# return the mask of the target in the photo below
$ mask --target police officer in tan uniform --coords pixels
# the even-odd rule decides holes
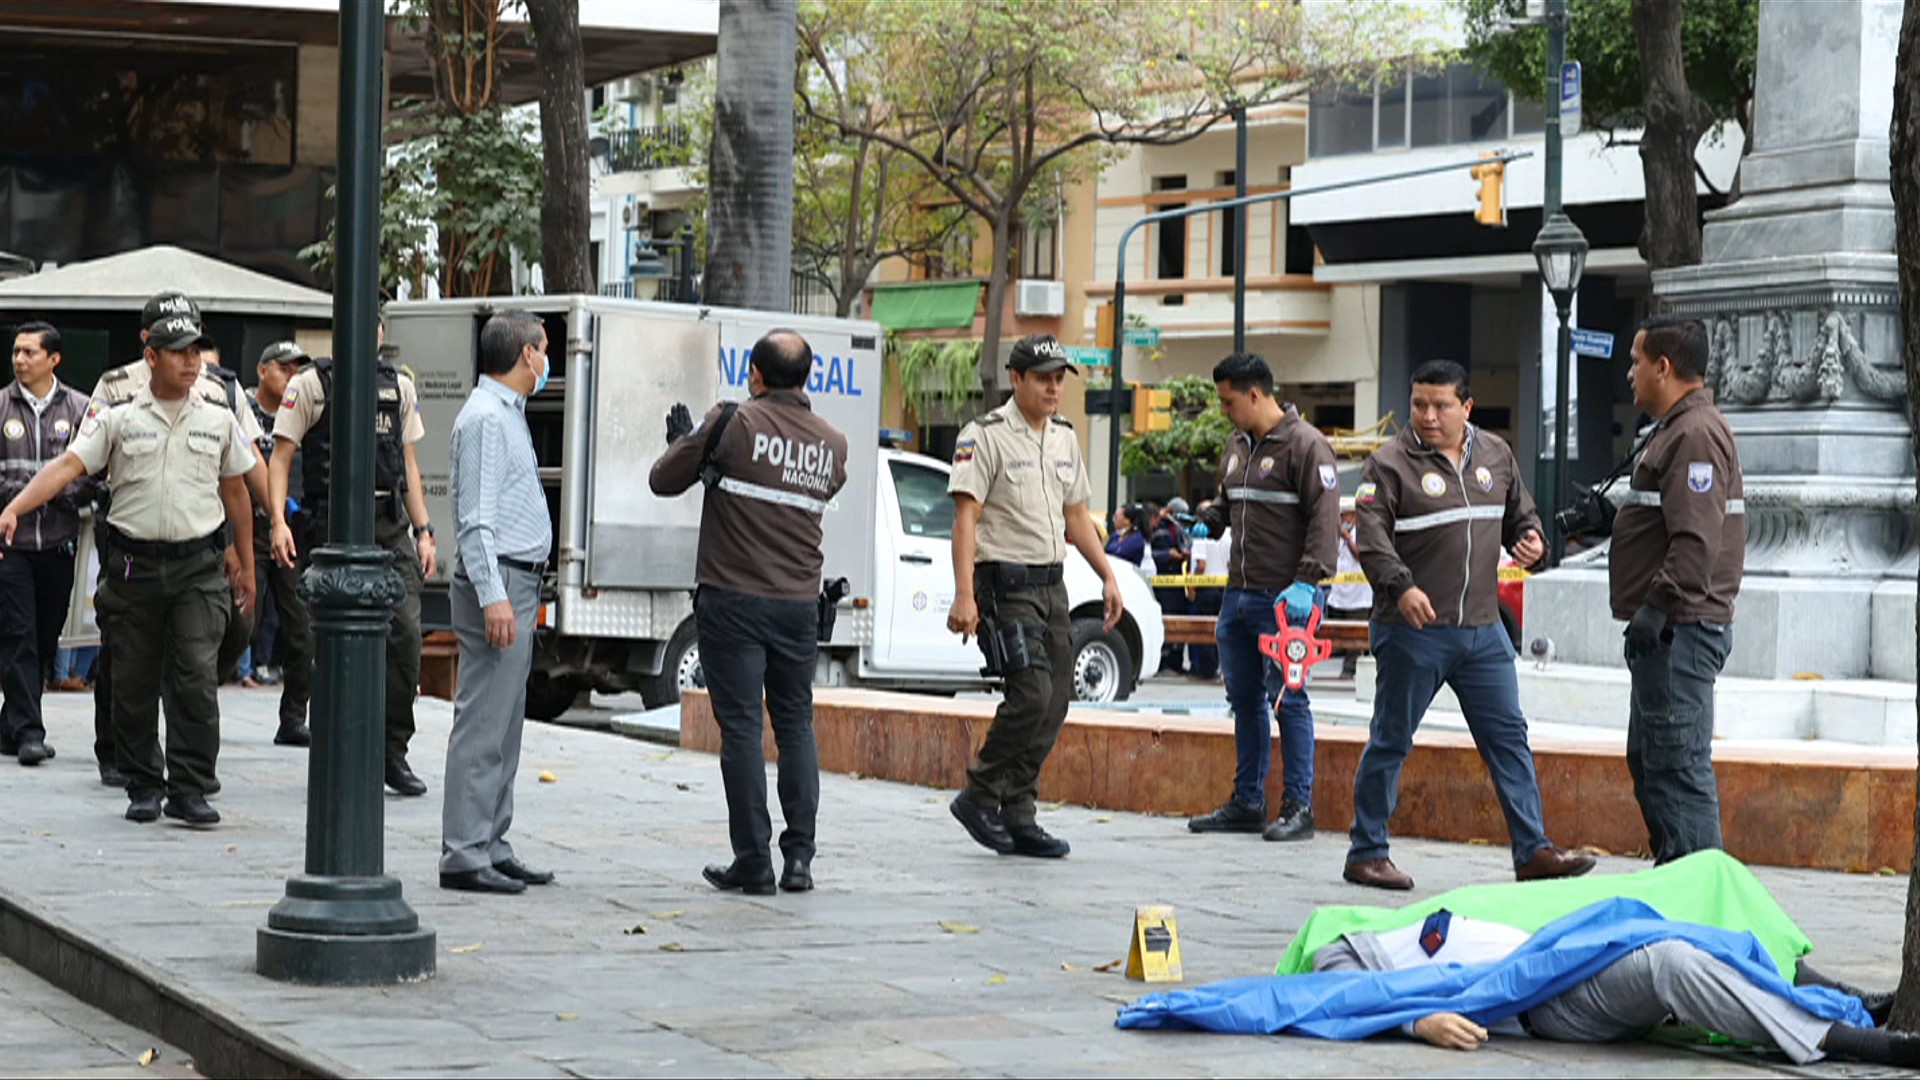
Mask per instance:
[[[232,414],[193,391],[202,373],[199,346],[204,337],[198,321],[185,314],[168,316],[148,329],[146,352],[152,379],[127,405],[88,417],[77,439],[0,512],[0,541],[11,541],[21,515],[42,506],[77,478],[105,469],[114,491],[101,558],[105,580],[95,605],[116,627],[108,645],[115,659],[114,741],[130,799],[127,819],[147,823],[165,814],[191,825],[212,825],[221,819],[204,798],[218,752],[218,650],[237,596],[240,610],[251,611],[254,595],[251,541],[238,545],[242,573],[229,578],[222,557],[231,545],[226,522],[252,518],[243,479],[258,459]],[[171,704],[163,764],[159,732],[159,705],[164,686]]]
[[[118,772],[113,741],[111,618],[96,607],[96,625],[100,628],[103,646],[95,668],[95,754],[103,785],[125,788],[127,779]],[[264,434],[249,410],[240,407],[234,383],[222,377],[223,369],[206,364],[209,356],[218,357],[212,338],[202,335],[201,368],[192,386],[193,393],[233,414],[247,438],[257,440]],[[150,383],[153,369],[144,356],[106,372],[95,386],[89,410],[93,415],[129,404]],[[150,328],[172,316],[185,316],[203,326],[198,304],[182,292],[170,290],[155,294],[143,305],[141,339],[146,343]],[[232,619],[222,641],[217,664],[222,680],[234,670],[251,634],[251,617]],[[98,488],[95,521],[95,551],[103,551],[111,490],[104,486]],[[256,505],[264,506],[267,495],[267,474],[263,459],[246,476],[246,486]],[[225,560],[229,577],[237,574],[241,562],[238,550],[229,550]],[[250,534],[252,518],[242,522],[228,522],[234,538]],[[209,776],[205,789],[209,795],[219,790],[219,779]],[[169,715],[173,710],[168,692],[162,693]],[[103,562],[100,583],[104,583],[106,570]]]
[[[375,540],[394,556],[394,566],[406,584],[406,595],[396,607],[387,638],[385,785],[404,796],[424,796],[428,787],[411,769],[406,755],[415,729],[413,706],[418,693],[422,645],[421,598],[425,578],[433,575],[438,564],[434,530],[426,510],[415,445],[424,435],[413,377],[395,367],[383,348],[376,365]],[[324,542],[331,461],[331,427],[328,416],[332,358],[318,358],[288,382],[274,423],[268,511],[273,517],[273,557],[284,567],[294,566],[299,555]],[[308,536],[296,539],[285,511],[295,453],[302,458]]]
[[[1104,627],[1111,631],[1122,615],[1122,599],[1088,503],[1089,485],[1082,455],[1071,425],[1056,415],[1066,373],[1077,371],[1052,335],[1033,335],[1019,340],[1008,357],[1014,395],[1006,404],[965,427],[957,439],[949,491],[957,507],[952,541],[956,591],[947,626],[964,639],[978,636],[990,670],[1003,678],[1005,695],[964,788],[951,803],[951,811],[977,842],[995,852],[1057,859],[1070,853],[1068,842],[1048,834],[1034,819],[1038,776],[1063,723],[1071,699],[1073,675],[1070,615],[1062,570],[1069,540],[1104,580]]]
[[[1630,377],[1636,403],[1658,420],[1632,467],[1630,486],[1615,517],[1609,560],[1610,596],[1613,617],[1627,622],[1624,653],[1633,682],[1626,757],[1656,862],[1665,863],[1701,849],[1721,847],[1721,824],[1711,752],[1715,683],[1731,649],[1734,605],[1743,577],[1746,530],[1743,478],[1735,437],[1704,382],[1710,352],[1705,329],[1698,320],[1657,317],[1643,324],[1632,343]]]
[[[749,401],[715,406],[697,431],[683,405],[668,416],[669,447],[651,471],[650,486],[657,495],[672,496],[706,481],[697,559],[696,621],[700,659],[722,735],[721,768],[728,802],[733,862],[704,868],[704,879],[717,888],[761,895],[774,893],[762,734],[762,698],[779,749],[778,790],[786,827],[779,838],[784,864],[779,886],[789,891],[810,890],[819,788],[817,754],[812,732],[812,686],[821,626],[823,515],[847,478],[847,437],[813,412],[803,387],[813,370],[814,350],[798,333],[777,329],[758,341],[749,355]]]

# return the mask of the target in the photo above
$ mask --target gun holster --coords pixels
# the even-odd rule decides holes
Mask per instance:
[[[836,578],[824,582],[818,601],[817,632],[817,641],[821,643],[831,643],[837,618],[837,605],[850,591],[849,582],[844,578]]]
[[[982,675],[991,678],[1005,678],[1030,669],[1052,671],[1052,665],[1045,648],[1044,628],[1001,618],[997,610],[997,600],[989,593],[983,604],[979,626],[978,639],[986,663]]]

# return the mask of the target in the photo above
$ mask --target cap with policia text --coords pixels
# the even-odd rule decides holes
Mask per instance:
[[[169,316],[153,323],[148,329],[147,346],[156,350],[179,350],[204,343],[211,343],[212,339],[205,334],[197,320],[191,316],[182,314]]]
[[[191,298],[175,289],[154,294],[145,304],[142,310],[141,326],[150,327],[170,316],[186,315],[199,324],[201,316],[197,305]]]
[[[1070,362],[1064,349],[1054,336],[1045,334],[1036,334],[1023,338],[1017,342],[1011,351],[1007,365],[1010,370],[1023,373],[1044,372],[1062,369],[1078,374],[1078,368]]]
[[[307,361],[311,358],[293,341],[279,341],[270,344],[263,351],[259,359],[260,364],[278,363],[299,364]]]

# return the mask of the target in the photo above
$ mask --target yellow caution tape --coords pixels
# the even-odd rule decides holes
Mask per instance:
[[[1226,586],[1229,580],[1227,575],[1155,575],[1149,580],[1152,586],[1158,588],[1201,588]],[[1337,574],[1318,582],[1322,585],[1366,585],[1369,581],[1363,572],[1349,571]],[[1530,572],[1518,566],[1503,566],[1498,569],[1498,580],[1504,582],[1524,580],[1531,576]]]

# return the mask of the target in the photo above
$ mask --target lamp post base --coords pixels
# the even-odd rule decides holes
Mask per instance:
[[[416,912],[402,899],[400,882],[390,877],[353,878],[302,876],[288,879],[286,895],[269,914],[267,926],[257,931],[256,972],[277,981],[313,985],[376,985],[431,978],[436,970],[436,934],[420,927]]]

